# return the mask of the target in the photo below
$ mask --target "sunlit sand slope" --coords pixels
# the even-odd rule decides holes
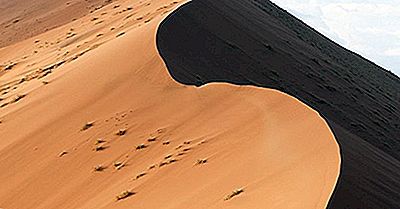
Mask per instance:
[[[159,24],[170,12],[184,2],[175,2],[168,0],[152,1],[120,1],[114,2],[76,21],[13,45],[0,49],[0,63],[4,66],[1,73],[0,130],[0,209],[28,209],[69,208],[73,209],[104,208],[174,208],[179,209],[238,208],[325,208],[337,180],[340,164],[339,148],[330,129],[318,113],[292,97],[275,90],[219,83],[211,84],[199,88],[186,86],[175,82],[170,76],[156,48],[155,35]]]

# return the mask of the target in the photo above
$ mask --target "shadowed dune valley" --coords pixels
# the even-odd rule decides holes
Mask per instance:
[[[344,209],[399,208],[400,168],[398,150],[399,117],[400,79],[394,75],[334,43],[267,0],[58,0],[16,0],[10,1],[0,0],[0,209],[205,209],[315,209],[338,208]],[[367,68],[374,79],[356,76]],[[378,92],[366,89],[379,85]]]

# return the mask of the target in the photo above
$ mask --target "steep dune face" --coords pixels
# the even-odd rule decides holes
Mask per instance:
[[[328,122],[341,146],[342,156],[341,178],[329,208],[361,208],[365,209],[388,208],[400,208],[400,143],[399,139],[400,121],[400,78],[365,59],[345,49],[323,36],[288,13],[267,0],[200,0],[187,4],[165,20],[160,27],[157,38],[159,50],[167,65],[171,75],[178,81],[185,84],[200,86],[207,83],[216,81],[278,89],[295,97],[319,111]]]
[[[210,84],[199,88],[182,85],[172,80],[156,48],[155,35],[159,24],[167,14],[184,2],[175,2],[167,0],[141,2],[121,1],[112,3],[79,20],[11,46],[0,49],[0,63],[6,66],[1,75],[0,130],[0,207],[7,209],[70,208],[78,209],[97,208],[266,208],[325,208],[338,177],[340,164],[339,148],[328,126],[318,113],[294,98],[275,90],[226,84]]]

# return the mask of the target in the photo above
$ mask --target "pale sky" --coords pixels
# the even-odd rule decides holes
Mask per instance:
[[[368,59],[400,76],[400,0],[271,0],[276,4],[285,9],[317,30],[336,42]]]

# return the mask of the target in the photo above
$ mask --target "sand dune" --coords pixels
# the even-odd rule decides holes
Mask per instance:
[[[315,111],[294,98],[275,90],[219,83],[209,84],[198,88],[179,84],[171,78],[157,50],[155,39],[158,26],[165,16],[185,2],[176,2],[168,0],[148,1],[115,1],[79,19],[47,32],[0,49],[1,76],[0,81],[1,94],[0,109],[0,208],[8,209],[89,208],[302,208],[325,208],[338,178],[340,165],[339,148],[327,124]]]
[[[157,45],[160,53],[174,79],[181,83],[199,86],[203,84],[216,81],[244,85],[251,85],[277,89],[297,98],[319,112],[327,121],[341,148],[342,167],[339,181],[329,205],[330,209],[348,209],[359,208],[366,209],[389,208],[400,208],[400,142],[399,138],[400,122],[400,78],[388,71],[333,42],[268,0],[204,0],[190,2],[165,19],[159,28],[157,36]]]

